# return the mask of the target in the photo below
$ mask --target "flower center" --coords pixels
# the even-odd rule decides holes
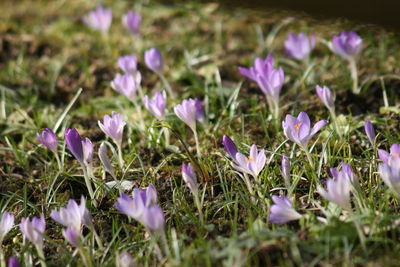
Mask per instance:
[[[295,127],[297,132],[299,132],[299,129],[301,125],[301,123],[298,123],[293,126]]]
[[[247,162],[251,161],[255,161],[255,159],[249,156],[246,160]]]
[[[393,157],[398,158],[399,158],[399,153],[393,153]]]

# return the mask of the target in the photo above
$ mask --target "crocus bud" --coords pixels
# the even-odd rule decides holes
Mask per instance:
[[[185,164],[184,162],[182,165],[182,176],[185,182],[189,188],[191,192],[195,195],[198,193],[198,185],[195,172],[193,167],[191,163]]]
[[[127,73],[123,75],[119,74],[117,74],[111,83],[111,87],[118,92],[126,96],[131,102],[135,102],[136,98],[136,93],[139,87],[140,87],[141,79],[141,75],[139,71],[137,71],[133,74],[131,73]]]
[[[288,157],[284,156],[282,157],[281,168],[282,176],[284,177],[285,183],[288,187],[290,184],[290,161]]]
[[[82,140],[83,156],[83,161],[85,165],[89,165],[92,163],[93,157],[93,145],[89,139],[87,138],[84,140]]]
[[[146,66],[150,69],[156,73],[161,73],[163,69],[163,62],[161,54],[157,48],[152,48],[146,51],[145,50],[144,58]]]
[[[98,153],[100,159],[102,163],[105,170],[106,171],[110,173],[113,177],[115,177],[114,170],[112,166],[109,158],[107,154],[107,147],[104,142],[102,143],[101,144]]]
[[[270,215],[269,220],[271,223],[278,224],[282,224],[290,221],[297,220],[301,218],[301,214],[300,214],[292,207],[292,203],[290,201],[286,196],[282,195],[283,196],[279,196],[273,195],[272,199],[274,203],[271,207],[270,210]]]
[[[20,267],[20,264],[18,258],[15,256],[13,256],[9,258],[7,265],[9,267]]]
[[[30,221],[28,217],[24,218],[21,219],[20,228],[20,229],[23,234],[24,238],[29,240],[33,244],[38,247],[42,248],[43,246],[43,237],[45,229],[45,221],[43,213],[40,218],[36,217],[33,217]]]
[[[127,74],[134,74],[137,70],[137,59],[135,55],[133,53],[132,55],[128,55],[119,57],[118,60],[118,65],[121,70]]]
[[[125,252],[121,254],[118,259],[118,267],[134,267],[136,266],[133,258],[128,252]]]
[[[68,148],[72,154],[79,162],[83,164],[84,156],[83,151],[82,140],[79,134],[75,128],[71,129],[66,129],[65,134],[65,138],[66,144]]]
[[[278,103],[279,101],[279,97],[284,81],[284,73],[282,68],[276,69],[271,68],[268,72],[262,73],[258,73],[256,76],[256,80],[258,85],[262,91],[266,96],[271,98],[274,102]]]
[[[225,135],[223,137],[223,144],[226,152],[227,152],[231,159],[235,160],[236,154],[238,152],[235,144],[231,139],[229,136]]]
[[[329,88],[325,86],[321,87],[318,84],[316,87],[316,91],[318,96],[320,99],[329,110],[334,110],[334,98]]]
[[[165,118],[166,104],[166,94],[164,90],[162,93],[157,91],[151,100],[148,96],[144,96],[143,101],[143,103],[147,110],[153,114],[158,120],[164,120]]]
[[[47,128],[46,129],[42,131],[42,135],[41,136],[38,132],[36,135],[37,140],[43,145],[45,146],[54,152],[58,151],[57,150],[57,142],[58,144],[57,138],[53,131],[51,129]]]
[[[298,34],[289,33],[288,38],[284,43],[285,49],[288,55],[294,58],[301,60],[306,60],[314,47],[315,47],[315,43],[316,39],[314,34],[309,38],[305,35],[306,34],[302,32]]]
[[[96,30],[98,30],[105,33],[109,30],[112,20],[112,13],[111,9],[104,8],[101,4],[96,9],[96,10],[89,12],[89,14],[83,17],[83,22],[90,27]]]
[[[14,224],[14,216],[11,214],[7,212],[4,212],[1,217],[0,224],[0,244],[1,246],[2,242],[7,234],[12,228]]]
[[[372,146],[374,145],[375,138],[376,136],[375,131],[373,125],[371,121],[365,121],[364,125],[365,131],[366,134]]]
[[[77,247],[79,246],[80,232],[73,228],[69,227],[67,229],[63,229],[62,232],[63,235],[66,241],[69,242],[72,246]]]
[[[123,121],[120,114],[113,112],[111,118],[109,115],[105,115],[103,119],[103,123],[102,124],[99,120],[98,123],[99,127],[101,128],[103,132],[115,142],[117,146],[121,147],[124,126],[127,124]]]
[[[141,20],[141,16],[137,13],[131,10],[130,9],[123,17],[123,23],[128,30],[133,34],[135,34],[135,35],[139,33],[139,28]]]
[[[187,124],[192,130],[194,133],[196,130],[196,115],[197,117],[196,109],[196,105],[195,100],[191,99],[184,99],[182,103],[175,106],[174,110],[177,117]]]
[[[196,116],[197,121],[198,121],[203,124],[205,123],[205,114],[203,106],[201,100],[200,100],[196,98],[195,100]]]
[[[362,40],[358,34],[354,32],[343,32],[339,35],[335,36],[333,36],[331,46],[331,50],[332,48],[333,52],[346,59],[351,59],[355,57],[360,53],[362,46]]]

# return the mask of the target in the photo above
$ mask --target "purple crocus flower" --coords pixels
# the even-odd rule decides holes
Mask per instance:
[[[139,33],[139,27],[141,22],[141,18],[140,14],[137,13],[131,10],[130,9],[123,17],[123,23],[128,30],[133,34],[135,34],[135,35]]]
[[[365,121],[364,126],[365,132],[372,146],[374,146],[375,139],[376,135],[375,132],[374,127],[371,121]]]
[[[235,169],[241,172],[252,175],[256,180],[258,176],[261,171],[264,167],[266,162],[266,158],[265,154],[264,149],[261,149],[258,153],[256,145],[253,144],[250,149],[250,152],[248,157],[239,152],[236,153],[235,157],[233,162],[231,162],[231,166]]]
[[[153,185],[150,184],[146,189],[142,189],[134,188],[133,193],[132,191],[133,198],[131,198],[127,195],[122,193],[118,199],[115,205],[116,209],[130,217],[131,217],[143,224],[144,226],[153,231],[162,231],[165,221],[163,213],[157,205],[157,194],[156,190]]]
[[[320,195],[331,202],[332,202],[344,209],[349,210],[351,209],[350,197],[350,193],[352,189],[351,181],[345,171],[338,172],[336,177],[332,179],[328,179],[326,182],[327,190],[323,189],[322,187],[318,185],[317,190]]]
[[[301,112],[296,118],[288,114],[285,119],[282,123],[282,128],[284,129],[284,133],[287,138],[305,149],[309,140],[324,126],[329,122],[325,120],[318,121],[311,129],[309,116],[305,112]]]
[[[47,128],[43,130],[41,136],[38,132],[36,135],[37,140],[43,145],[45,146],[54,152],[58,151],[57,150],[57,145],[58,141],[56,136],[52,130],[48,128]]]
[[[289,33],[288,38],[284,43],[285,49],[288,55],[292,57],[300,60],[304,60],[308,59],[310,53],[315,46],[316,39],[314,34],[312,34],[309,39],[304,32],[298,33],[300,34]]]
[[[321,87],[318,84],[316,87],[316,91],[318,96],[323,103],[328,109],[328,110],[333,111],[335,107],[334,104],[334,98],[329,88],[325,86]]]
[[[284,156],[282,158],[281,167],[281,171],[283,178],[284,176],[285,183],[287,187],[290,186],[290,161],[288,157]]]
[[[100,147],[98,153],[101,162],[102,162],[104,169],[108,172],[115,178],[114,169],[111,164],[110,160],[107,154],[107,147],[104,142],[100,145]]]
[[[203,124],[205,123],[205,114],[203,106],[202,101],[196,98],[195,100],[196,116],[197,121],[198,121]]]
[[[20,264],[18,258],[15,256],[13,256],[9,258],[7,265],[9,267],[20,267]]]
[[[264,59],[257,57],[254,61],[254,65],[247,69],[247,68],[242,67],[238,67],[239,72],[244,76],[256,82],[257,82],[257,76],[258,74],[267,73],[271,70],[273,69],[274,64],[274,60],[273,56],[270,54]]]
[[[158,120],[164,120],[165,118],[166,104],[166,94],[164,90],[161,94],[161,92],[156,92],[154,96],[150,99],[148,96],[144,96],[143,101],[143,103],[147,110],[153,114]]]
[[[83,17],[83,22],[87,25],[92,28],[100,31],[104,33],[108,32],[109,29],[112,21],[112,13],[111,9],[104,8],[101,4],[96,9],[96,10],[89,12],[89,14]]]
[[[118,147],[121,147],[124,127],[126,124],[122,119],[120,114],[113,112],[111,118],[109,115],[105,115],[103,119],[103,123],[99,122],[98,120],[98,124],[102,131],[115,142]]]
[[[133,74],[131,73],[127,73],[123,75],[122,75],[118,73],[115,77],[111,83],[112,88],[118,92],[126,96],[131,102],[135,102],[136,98],[136,93],[138,90],[140,86],[141,80],[141,75],[139,71],[137,71]]]
[[[25,217],[21,219],[20,227],[20,231],[21,231],[25,239],[27,239],[31,242],[37,247],[41,249],[43,248],[43,237],[45,229],[45,221],[43,213],[40,218],[36,217],[33,217],[31,221],[27,216],[25,219]]]
[[[68,228],[71,228],[78,232],[82,231],[81,230],[82,224],[90,227],[92,226],[91,217],[90,213],[86,207],[86,200],[82,195],[80,205],[77,204],[75,200],[71,199],[69,200],[67,206],[64,208],[63,206],[59,211],[55,210],[51,211],[50,217],[57,222]]]
[[[282,88],[284,81],[284,73],[282,68],[277,69],[272,68],[268,72],[262,73],[258,73],[256,77],[256,79],[257,83],[262,91],[266,96],[271,98],[275,104],[276,105],[278,105],[280,92]]]
[[[91,164],[93,159],[93,145],[91,141],[87,138],[84,139],[86,140],[82,140],[83,157],[83,161],[86,166],[87,164],[87,166]]]
[[[338,168],[330,168],[330,172],[332,176],[334,179],[338,179],[339,176],[345,177],[351,182],[353,186],[359,186],[359,182],[350,165],[343,162],[341,162],[340,165],[341,166],[341,170],[338,170]]]
[[[333,52],[344,58],[348,60],[353,58],[357,56],[360,52],[362,47],[362,40],[358,34],[354,32],[343,32],[339,35],[335,36],[333,36],[331,46]]]
[[[135,55],[133,54],[130,55],[122,56],[118,58],[118,65],[121,70],[126,74],[132,74],[136,73],[137,69],[137,59]],[[140,85],[140,82],[139,83]]]
[[[198,191],[198,185],[195,172],[193,167],[191,163],[185,164],[184,162],[182,165],[182,176],[185,182],[189,188],[191,192],[195,195],[197,195]]]
[[[134,260],[134,258],[127,252],[125,252],[121,254],[118,259],[118,263],[117,266],[120,267],[134,267],[136,266]]]
[[[1,245],[4,239],[7,234],[12,228],[14,225],[14,216],[11,214],[7,212],[4,212],[1,217],[0,224],[0,245]]]
[[[292,206],[292,204],[288,198],[286,196],[282,195],[280,196],[274,195],[273,194],[272,199],[274,203],[271,207],[270,210],[270,215],[269,220],[271,223],[278,224],[283,224],[287,222],[300,219],[303,216],[297,212]]]
[[[160,74],[163,70],[163,60],[161,54],[157,48],[152,48],[150,49],[145,51],[144,58],[146,66],[153,71],[158,74]]]
[[[69,227],[67,228],[62,230],[62,233],[66,241],[70,243],[72,246],[76,247],[80,246],[79,245],[81,233],[75,229],[71,227]]]
[[[233,142],[229,136],[225,135],[223,137],[223,143],[225,150],[228,154],[232,160],[236,160],[235,158],[238,151],[236,146],[234,142]]]
[[[400,197],[400,158],[397,156],[392,156],[390,155],[387,159],[387,161],[379,165],[378,171],[386,185],[399,197]]]
[[[392,158],[399,158],[400,156],[400,144],[392,144],[390,148],[390,153],[389,153],[382,149],[378,149],[378,154],[380,159],[385,163],[389,163],[389,159]]]
[[[68,148],[74,157],[82,164],[84,164],[84,155],[83,150],[82,139],[79,134],[77,130],[75,128],[71,129],[67,128],[65,132],[65,138],[66,144]]]
[[[174,110],[177,117],[188,125],[192,130],[194,133],[196,130],[196,121],[197,115],[196,102],[195,100],[190,98],[191,99],[187,99],[183,100],[182,104],[179,104],[175,106]]]

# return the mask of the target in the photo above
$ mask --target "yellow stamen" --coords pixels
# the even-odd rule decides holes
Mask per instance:
[[[246,160],[247,162],[250,161],[255,161],[255,159],[249,156]]]
[[[399,158],[399,154],[398,153],[394,153],[393,156],[394,157]]]
[[[296,124],[294,125],[296,129],[297,133],[298,132],[301,125],[301,123]]]

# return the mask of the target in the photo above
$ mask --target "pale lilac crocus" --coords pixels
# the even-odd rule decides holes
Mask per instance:
[[[197,121],[198,121],[203,124],[205,124],[205,114],[202,102],[200,99],[196,98],[195,100],[196,116]]]
[[[297,118],[293,117],[292,115],[288,114],[285,119],[282,123],[282,127],[284,131],[285,136],[290,140],[294,142],[303,148],[308,148],[308,141],[323,127],[329,122],[325,120],[318,121],[311,129],[311,125],[309,117],[306,112],[300,112]]]
[[[132,34],[137,35],[139,32],[139,27],[141,22],[141,18],[140,14],[131,10],[129,10],[123,17],[122,19],[123,23],[125,26]]]
[[[163,70],[163,60],[160,51],[156,48],[155,47],[145,51],[144,56],[144,58],[146,66],[154,72],[158,74],[160,74]]]
[[[365,121],[364,126],[365,132],[372,146],[374,146],[375,139],[376,135],[375,132],[374,127],[371,121]]]
[[[56,136],[52,130],[48,128],[47,128],[42,131],[41,136],[38,132],[36,135],[37,140],[43,145],[45,146],[55,153],[56,154],[58,141]]]
[[[134,258],[127,252],[125,252],[121,254],[118,259],[117,267],[133,267],[137,266],[135,264]]]
[[[127,97],[131,102],[136,103],[135,101],[136,101],[137,92],[139,89],[141,81],[141,75],[139,71],[134,72],[136,73],[127,73],[122,75],[118,73],[115,77],[111,83],[112,88],[119,93]]]
[[[249,68],[242,67],[238,67],[239,72],[244,76],[256,82],[257,82],[257,75],[261,73],[266,73],[273,69],[274,63],[274,59],[273,57],[270,53],[265,59],[258,57],[254,60],[254,65]]]
[[[11,256],[13,257],[10,257],[7,263],[7,267],[20,267],[20,263],[17,257],[15,256]]]
[[[263,148],[259,152],[257,148],[257,147],[254,143],[250,149],[249,156],[247,157],[241,153],[239,152],[236,153],[234,162],[231,163],[232,167],[237,170],[246,174],[252,175],[256,180],[258,180],[258,176],[261,171],[264,167],[266,162],[266,156]]]
[[[315,35],[313,33],[309,38],[305,33],[301,32],[298,34],[290,33],[288,34],[288,38],[284,43],[285,49],[287,54],[292,57],[301,60],[306,60],[308,59],[310,54],[314,47],[315,47],[316,39]]]
[[[358,34],[354,32],[343,32],[337,36],[333,36],[332,41],[330,45],[333,52],[345,59],[349,62],[350,66],[351,76],[353,81],[353,85],[352,90],[354,94],[359,94],[361,89],[358,85],[358,77],[356,60],[362,48],[362,40]]]
[[[126,124],[126,122],[122,120],[122,119],[121,115],[115,112],[112,112],[112,116],[106,115],[103,118],[103,123],[102,123],[98,120],[98,124],[102,131],[109,137],[113,140],[116,145],[120,147],[122,143],[123,131],[124,127]]]
[[[82,140],[83,157],[83,161],[86,166],[90,166],[93,160],[93,145],[91,141],[87,138],[84,139],[86,140]]]
[[[0,224],[0,247],[5,237],[12,228],[14,225],[14,216],[11,214],[7,212],[4,212],[1,217]]]
[[[182,176],[185,182],[189,188],[191,192],[195,195],[197,195],[198,191],[198,185],[195,172],[193,167],[191,163],[185,164],[187,163],[183,163],[181,169]]]
[[[144,96],[143,101],[143,103],[147,110],[151,113],[159,120],[165,120],[166,102],[166,96],[165,91],[161,92],[156,92],[152,98],[151,99],[147,96]]]
[[[297,212],[293,207],[291,202],[286,196],[282,195],[280,196],[274,195],[273,194],[272,199],[274,203],[271,207],[270,210],[269,222],[276,224],[283,224],[288,222],[291,221],[300,219],[303,216]]]
[[[164,214],[157,204],[157,194],[156,190],[153,185],[150,184],[146,189],[142,189],[134,188],[132,194],[132,198],[125,194],[121,193],[120,197],[117,199],[117,203],[115,205],[116,209],[130,217],[138,221],[151,231],[161,232],[163,230],[165,222]]]
[[[378,171],[385,184],[387,185],[392,192],[396,194],[396,196],[400,198],[400,160],[399,156],[389,156],[386,161],[379,165]]]
[[[326,184],[327,190],[323,189],[319,184],[317,187],[317,191],[322,197],[346,210],[351,210],[350,195],[352,189],[352,185],[350,180],[346,172],[342,171],[337,173],[337,176],[332,179],[327,179]]]
[[[331,168],[329,169],[331,174],[334,179],[338,179],[339,176],[345,177],[350,181],[353,186],[357,187],[359,186],[359,182],[357,177],[354,173],[350,165],[346,163],[342,162],[340,164],[341,169],[339,171],[339,168]]]
[[[21,219],[20,227],[20,231],[21,231],[25,239],[27,239],[39,249],[43,249],[43,242],[45,227],[45,219],[43,213],[40,218],[36,217],[33,217],[31,221],[27,216],[25,219],[25,217]]]
[[[390,152],[386,152],[386,151],[382,149],[378,149],[378,155],[381,160],[385,163],[389,163],[389,159],[392,158],[399,158],[400,156],[400,144],[392,144],[390,148]]]
[[[92,11],[87,15],[83,17],[83,22],[87,25],[92,28],[100,31],[104,33],[107,33],[111,25],[112,19],[112,13],[111,9],[105,8],[101,5],[99,5],[96,9]]]
[[[79,232],[81,231],[82,224],[90,227],[92,226],[91,217],[89,211],[86,207],[86,199],[82,195],[81,200],[79,206],[76,201],[72,199],[69,200],[66,207],[62,207],[59,211],[55,210],[51,211],[50,217],[57,222],[68,228],[71,228]]]
[[[132,54],[131,55],[127,55],[119,57],[118,60],[118,65],[121,70],[126,74],[135,74],[137,70],[137,60],[136,55]],[[139,83],[140,85],[140,80]],[[122,89],[122,86],[121,87]]]
[[[316,87],[316,91],[318,96],[322,102],[328,109],[329,111],[333,111],[333,113],[335,108],[334,103],[334,97],[331,91],[328,87],[324,86],[322,87],[318,85]]]
[[[66,241],[70,243],[72,246],[77,247],[79,246],[80,239],[81,237],[81,233],[75,229],[71,227],[69,227],[67,228],[62,230],[62,233]]]
[[[290,185],[290,161],[288,157],[284,156],[282,157],[281,168],[281,172],[285,182],[287,189],[289,189]]]

